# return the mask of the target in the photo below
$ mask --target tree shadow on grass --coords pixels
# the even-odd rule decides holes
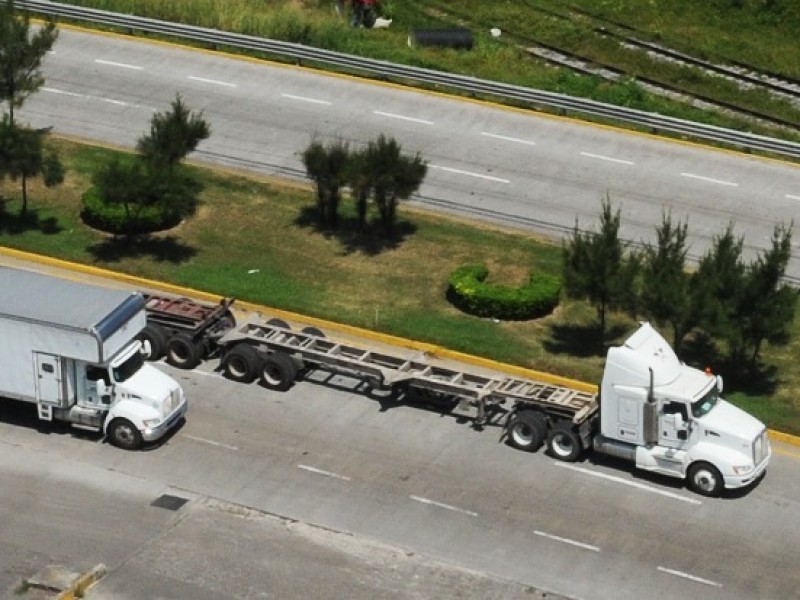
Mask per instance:
[[[54,235],[64,231],[55,217],[51,217],[41,218],[38,209],[33,208],[29,208],[24,215],[17,213],[8,213],[6,203],[0,197],[0,234],[18,235],[26,232],[35,230],[47,235]]]
[[[687,339],[682,345],[680,358],[686,363],[701,369],[709,368],[715,373],[723,376],[725,390],[734,390],[757,396],[770,396],[776,392],[778,385],[778,370],[776,366],[761,363],[751,364],[747,361],[737,361],[723,354],[710,336],[702,332],[697,332]]]
[[[403,242],[417,231],[417,226],[409,221],[400,220],[395,223],[392,233],[387,234],[380,223],[374,221],[369,223],[364,231],[359,226],[358,219],[354,217],[340,217],[337,227],[333,228],[320,224],[317,210],[315,206],[307,206],[302,208],[300,213],[295,220],[295,224],[300,227],[311,230],[330,239],[336,239],[342,244],[345,255],[361,252],[370,256],[374,256],[386,251],[398,248]]]
[[[143,235],[130,238],[121,236],[109,238],[104,241],[89,247],[88,250],[95,260],[102,262],[112,262],[127,258],[149,257],[156,261],[177,264],[184,262],[194,257],[197,253],[196,249],[181,242],[174,236],[158,236]]]
[[[550,337],[543,342],[544,349],[553,354],[567,354],[582,358],[598,356],[604,356],[612,341],[627,332],[628,328],[622,324],[612,324],[607,326],[605,336],[605,342],[601,341],[599,328],[596,323],[584,324],[574,324],[564,323],[552,325],[550,329]]]

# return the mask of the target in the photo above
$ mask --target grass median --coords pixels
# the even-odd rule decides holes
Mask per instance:
[[[96,166],[110,159],[111,150],[53,139],[69,171],[64,185],[51,189],[31,184],[28,217],[20,217],[19,184],[7,181],[0,185],[0,241],[1,245],[172,283],[368,329],[384,332],[506,362],[599,384],[603,365],[603,351],[593,342],[595,313],[586,303],[563,301],[551,316],[531,321],[501,322],[468,316],[453,308],[445,298],[446,280],[452,270],[467,263],[487,263],[492,281],[516,286],[527,280],[532,270],[559,274],[561,269],[561,240],[539,238],[528,234],[450,218],[401,206],[397,237],[388,241],[378,233],[360,237],[355,230],[355,216],[349,201],[343,204],[344,227],[334,233],[320,232],[315,226],[312,187],[250,175],[194,167],[203,186],[198,214],[172,230],[131,241],[102,234],[84,225],[79,218],[81,194],[87,190]],[[796,319],[790,346],[766,349],[764,379],[739,387],[727,385],[727,396],[775,428],[800,434],[800,404],[794,392],[800,382],[800,367],[794,359],[800,349],[800,319]],[[619,342],[635,329],[637,323],[621,315],[611,316],[612,341]]]

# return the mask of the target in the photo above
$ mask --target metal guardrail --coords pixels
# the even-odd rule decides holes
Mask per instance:
[[[666,132],[733,146],[750,151],[759,151],[800,158],[800,143],[693,122],[643,111],[560,94],[428,69],[402,65],[286,42],[125,14],[74,6],[46,0],[15,0],[17,8],[48,15],[185,39],[214,45],[245,49],[296,60],[345,68],[379,78],[430,84],[477,94],[525,103],[531,106],[552,109],[566,113],[589,115],[640,126],[654,132]]]

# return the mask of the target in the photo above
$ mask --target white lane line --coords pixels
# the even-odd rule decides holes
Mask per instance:
[[[709,580],[696,576],[683,572],[659,566],[658,565],[657,569],[662,572],[680,577],[699,583],[715,587],[723,587],[723,584]]]
[[[528,140],[507,136],[503,135],[495,134],[488,132],[481,132],[481,135],[484,136],[517,143],[529,145],[536,145],[536,142]]]
[[[786,194],[786,198],[794,200],[800,200],[800,196],[793,195],[789,194]]]
[[[595,546],[574,540],[558,536],[537,530],[535,530],[533,534],[543,537],[571,545],[588,550],[595,552],[600,552],[600,548]]]
[[[306,102],[311,103],[325,105],[330,105],[333,104],[329,101],[322,100],[306,97],[283,93],[280,95],[285,98]]]
[[[685,172],[679,174],[684,177],[695,179],[712,183],[733,187],[737,187],[740,185],[738,183],[721,180],[703,176]]]
[[[418,502],[461,513],[476,517],[479,515],[475,512],[457,507],[432,500],[422,497],[411,495],[410,498]]]
[[[182,434],[183,437],[202,443],[214,446],[223,448],[234,451],[238,451],[239,447],[226,444],[212,440],[191,435],[187,434]]]
[[[133,70],[142,70],[143,67],[135,65],[125,63],[121,63],[99,59],[95,59],[94,62],[102,65],[111,66]]]
[[[554,465],[618,483],[652,493],[659,494],[671,498],[692,504],[701,505],[702,501],[675,493],[649,486],[638,482],[626,480],[622,478],[594,471],[563,462],[553,461]]]
[[[188,76],[188,79],[199,82],[228,87],[235,88],[238,86],[232,83],[216,80],[192,76]]]
[[[372,113],[381,116],[423,124],[430,125],[434,125],[434,122],[426,120],[393,113],[390,113],[376,110]]]
[[[440,170],[452,173],[464,175],[506,184],[510,183],[510,181],[506,179],[491,176],[457,169],[453,168],[430,164],[427,167],[434,169]]]
[[[350,481],[349,477],[341,475],[331,472],[316,468],[308,465],[298,464],[297,467],[303,470],[333,478],[342,480],[346,481]]]
[[[95,100],[121,106],[135,106],[123,101],[106,98],[62,90],[46,87],[42,87],[42,91],[55,94],[88,99]]]
[[[203,376],[206,376],[221,379],[226,379],[221,374],[213,372],[209,372],[203,371],[198,368],[190,370],[191,373]]]
[[[626,160],[587,152],[580,152],[580,155],[591,158],[593,158],[610,162],[618,163],[619,164],[632,165],[636,164],[632,161]]]

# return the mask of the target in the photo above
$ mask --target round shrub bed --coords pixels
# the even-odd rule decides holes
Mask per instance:
[[[89,226],[108,233],[117,234],[146,234],[169,229],[175,226],[182,220],[185,211],[182,206],[160,204],[145,206],[141,208],[135,218],[128,220],[125,209],[122,205],[105,203],[94,186],[82,195],[82,204],[81,219]]]
[[[482,317],[491,317],[503,320],[526,320],[544,316],[552,312],[559,302],[561,287],[560,278],[551,275],[540,273],[532,273],[527,284],[517,287],[498,285],[485,282],[489,272],[485,265],[465,265],[453,271],[449,277],[447,295],[448,300],[455,306],[466,313]]]

